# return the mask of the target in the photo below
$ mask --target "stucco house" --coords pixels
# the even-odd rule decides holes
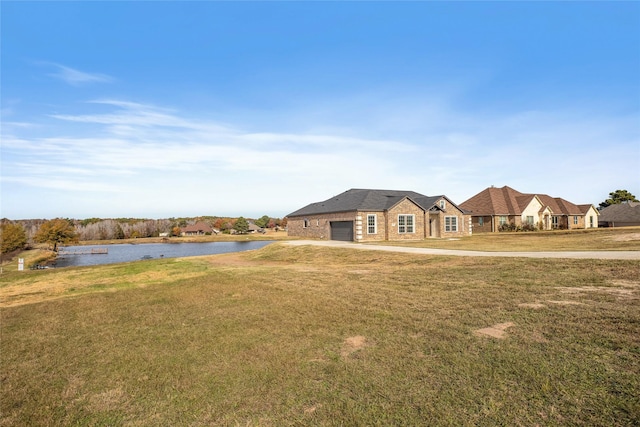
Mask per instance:
[[[589,204],[577,205],[562,198],[549,196],[545,194],[525,194],[506,186],[498,188],[492,186],[484,190],[459,205],[461,208],[471,213],[473,233],[494,232],[511,227],[535,228],[543,230],[558,229],[581,229],[598,227],[598,211],[594,206]]]
[[[600,211],[599,226],[604,227],[615,227],[636,226],[640,226],[640,202],[627,201],[619,204],[613,204],[604,208]]]
[[[287,215],[288,232],[290,236],[321,239],[363,242],[368,241],[401,240],[413,240],[434,237],[458,237],[471,234],[470,217],[459,207],[444,195],[436,196],[427,196],[411,191],[360,189],[351,189],[326,200],[310,204]]]

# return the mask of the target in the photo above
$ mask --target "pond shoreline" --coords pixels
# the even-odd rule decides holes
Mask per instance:
[[[172,244],[167,242],[149,242],[136,244],[132,243],[125,243],[113,244],[65,246],[64,252],[58,253],[58,257],[46,264],[51,267],[60,268],[76,266],[83,266],[102,265],[156,259],[179,258],[195,256],[203,256],[259,249],[275,241],[272,240],[244,240],[246,241],[208,242],[176,242]]]

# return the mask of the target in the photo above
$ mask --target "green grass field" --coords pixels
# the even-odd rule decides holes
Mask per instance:
[[[413,425],[639,425],[640,416],[640,261],[611,261],[436,257],[303,246],[290,247],[276,243],[258,251],[181,259],[156,260],[116,265],[5,273],[0,277],[1,333],[2,338],[0,421],[1,426],[100,425],[158,426]]]

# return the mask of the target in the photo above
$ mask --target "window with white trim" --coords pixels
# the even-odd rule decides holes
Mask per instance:
[[[398,215],[398,233],[414,233],[414,215]]]
[[[458,218],[454,216],[449,216],[445,217],[445,232],[457,232],[458,230],[457,220]]]
[[[307,228],[310,227],[310,220],[306,218],[303,221],[303,228]]]
[[[500,225],[504,225],[507,224],[508,219],[507,216],[500,216],[499,219],[499,223]]]
[[[445,200],[440,200],[439,204],[441,209],[444,210],[445,210],[446,204]]]
[[[579,222],[579,218],[578,216],[574,216],[573,219],[574,226],[575,224],[576,226]]]
[[[532,216],[526,216],[526,224],[533,225],[534,223],[534,217]]]
[[[370,214],[368,215],[367,216],[367,233],[370,234],[377,234],[377,221],[376,223],[377,216],[374,214]]]
[[[478,224],[479,226],[483,226],[484,224],[484,217],[479,217],[478,220]]]

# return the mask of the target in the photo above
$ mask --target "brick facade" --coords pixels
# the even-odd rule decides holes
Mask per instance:
[[[345,212],[341,213],[320,214],[306,217],[290,217],[287,221],[288,235],[308,238],[330,240],[331,236],[330,221],[353,221],[355,226],[357,212]]]
[[[394,240],[418,240],[435,237],[449,238],[466,236],[471,234],[471,220],[469,215],[465,215],[458,209],[451,205],[443,211],[438,210],[425,212],[422,208],[410,200],[405,199],[387,211],[358,211],[310,215],[305,217],[288,217],[288,231],[290,236],[327,240],[331,240],[331,221],[352,221],[354,240],[358,242]],[[413,228],[409,229],[406,223],[407,216],[412,216]],[[401,230],[400,217],[405,216],[405,229]],[[449,229],[447,229],[447,217],[455,219],[455,223],[449,222]],[[375,222],[369,227],[369,216],[375,217]]]

